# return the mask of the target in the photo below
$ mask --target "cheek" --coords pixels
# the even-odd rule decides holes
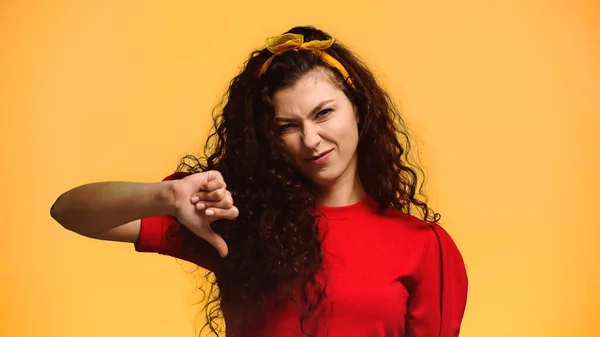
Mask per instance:
[[[296,157],[299,151],[298,148],[298,142],[294,140],[293,134],[292,136],[283,137],[281,141],[281,144],[285,155],[293,159]]]
[[[358,132],[356,123],[343,123],[345,124],[340,123],[335,126],[335,132],[338,136],[337,139],[338,145],[346,150],[352,150],[356,145],[358,141]]]

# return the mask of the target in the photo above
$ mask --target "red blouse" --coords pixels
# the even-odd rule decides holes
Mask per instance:
[[[332,208],[323,206],[319,207],[325,219],[319,225],[326,234],[322,244],[325,257],[323,272],[327,279],[328,308],[320,316],[317,336],[344,337],[449,337],[458,336],[466,305],[468,282],[465,266],[459,250],[447,232],[437,224],[432,224],[390,208],[383,213],[378,212],[375,201],[366,195],[361,201],[349,206]],[[208,269],[214,261],[182,255],[176,242],[164,239],[167,227],[179,225],[174,218],[165,216],[142,219],[140,237],[135,247],[138,252],[153,252],[186,260]],[[255,332],[250,336],[273,337],[303,337],[299,321],[301,312],[294,304],[290,303],[282,307],[268,306],[263,315],[267,322],[265,330]],[[234,308],[222,308],[226,323],[234,320],[236,313]],[[227,325],[227,336],[238,336],[234,327]]]

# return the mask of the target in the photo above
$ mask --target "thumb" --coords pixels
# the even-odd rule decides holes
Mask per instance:
[[[201,237],[216,249],[219,253],[221,257],[225,257],[228,253],[228,248],[226,243],[223,238],[211,229],[210,228],[205,231]]]

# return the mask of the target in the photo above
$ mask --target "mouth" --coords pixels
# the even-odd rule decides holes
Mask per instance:
[[[312,156],[312,157],[305,159],[310,162],[315,162],[322,158],[323,158],[333,151],[333,149],[330,149],[316,156]]]

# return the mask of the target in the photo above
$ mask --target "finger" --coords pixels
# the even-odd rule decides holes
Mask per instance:
[[[207,178],[208,181],[215,180],[224,180],[222,174],[217,170],[208,170],[210,171],[206,171],[208,175]]]
[[[217,220],[218,219],[222,219],[235,220],[239,215],[239,211],[237,207],[234,206],[228,209],[214,208],[210,208],[205,211],[205,214],[210,217],[211,221]]]
[[[192,196],[190,200],[192,203],[196,203],[202,201],[210,201],[219,202],[230,194],[228,191],[223,188],[221,189],[217,189],[209,192],[203,191],[197,193]]]
[[[221,178],[213,178],[215,179],[211,179],[206,183],[204,184],[199,188],[203,191],[209,192],[212,191],[219,189],[225,189],[226,185],[225,181]]]
[[[200,200],[200,201],[196,203],[196,209],[199,210],[214,208],[228,209],[234,206],[234,203],[231,194],[227,190],[226,195],[223,199],[216,201],[212,201]]]
[[[207,229],[204,233],[202,233],[201,237],[215,248],[219,253],[221,257],[225,257],[228,253],[228,248],[226,243],[223,238],[211,229]]]
[[[234,205],[233,201],[223,199],[225,200],[223,200],[219,202],[208,202],[202,201],[195,204],[195,207],[197,211],[199,211],[211,209],[229,209],[233,207]]]

